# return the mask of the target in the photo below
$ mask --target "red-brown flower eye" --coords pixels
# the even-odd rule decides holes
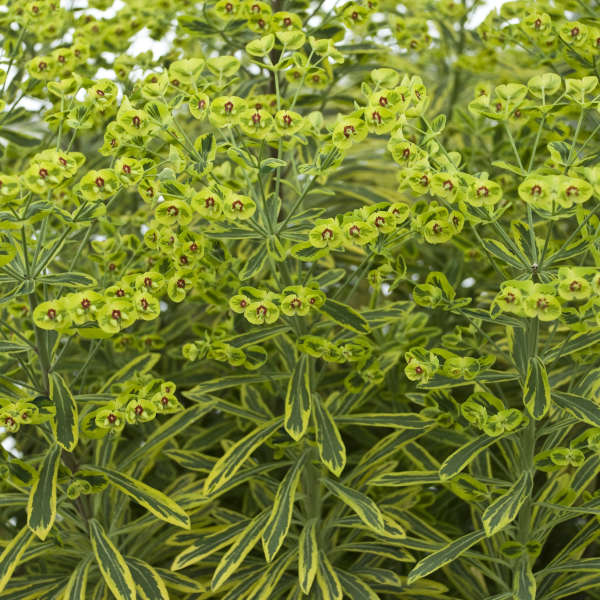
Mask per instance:
[[[316,74],[312,76],[312,78],[313,82],[318,83],[320,80],[320,76],[317,74]]]
[[[107,417],[107,421],[108,419],[109,423],[113,424],[117,419],[116,415],[112,413],[110,413]]]
[[[578,27],[573,27],[570,32],[572,37],[576,37],[579,35],[580,31]]]
[[[67,160],[63,157],[59,157],[58,160],[61,165],[66,166],[67,164]]]
[[[198,108],[202,110],[205,108],[206,104],[205,100],[201,99],[198,103]]]
[[[192,252],[196,252],[198,250],[198,246],[196,242],[192,242],[189,247],[190,251]]]
[[[575,280],[570,283],[569,288],[573,292],[581,290],[582,286],[581,283]]]
[[[100,89],[96,89],[96,93],[97,95],[102,97],[105,96],[105,92],[104,91]]]
[[[432,229],[435,234],[437,234],[441,232],[442,231],[442,227],[437,222],[433,225]]]
[[[542,193],[542,189],[540,185],[536,184],[531,188],[531,194],[535,196],[537,196],[541,194]]]
[[[57,58],[58,62],[64,64],[66,60],[64,56],[65,55],[59,55]]]
[[[520,118],[522,113],[521,112],[518,108],[517,110],[515,110],[513,114],[515,118]]]
[[[140,300],[140,304],[143,310],[147,310],[149,306],[149,304],[145,297]]]
[[[15,422],[13,418],[9,416],[5,418],[5,424],[11,427],[15,425]]]
[[[116,268],[116,264],[114,263],[110,263],[108,267],[110,271],[114,271]]]
[[[381,124],[382,120],[382,118],[379,112],[375,111],[372,114],[372,120],[378,122],[376,123]]]
[[[247,305],[248,304],[246,300],[244,299],[243,298],[240,302],[240,306],[243,308],[245,308]]]
[[[172,217],[178,216],[179,210],[176,206],[172,205],[171,205],[167,207],[167,214]]]
[[[292,119],[290,115],[286,114],[284,116],[283,114],[282,121],[283,121],[285,125],[289,127],[292,123]]]
[[[452,222],[454,226],[458,226],[459,224],[459,219],[456,215],[452,217]]]
[[[294,308],[298,308],[302,305],[302,301],[299,298],[295,297],[290,303],[290,305]]]
[[[374,223],[376,227],[380,227],[384,225],[385,225],[385,218],[382,216],[380,215],[375,218]]]
[[[295,79],[299,79],[301,77],[301,73],[298,71],[294,71],[293,74],[293,76]]]
[[[33,5],[31,9],[34,14],[37,14],[39,11],[39,7],[37,5]]]
[[[234,107],[233,102],[229,101],[227,101],[224,105],[224,109],[226,113],[230,114],[232,111]]]
[[[132,123],[134,127],[139,128],[141,124],[141,120],[139,116],[135,115],[132,119]]]
[[[477,188],[476,192],[479,197],[483,196],[487,197],[489,194],[489,189],[485,186],[479,186],[481,187]]]
[[[81,53],[82,52],[78,49],[77,48],[74,52],[75,56],[78,58],[80,57]]]
[[[508,303],[514,303],[516,299],[516,297],[514,293],[510,292],[508,292],[505,297],[505,301]]]
[[[258,102],[257,101],[254,106],[257,111],[261,109],[262,109],[262,103]]]
[[[454,187],[454,184],[449,180],[447,180],[443,182],[443,188],[448,191],[452,191]]]
[[[48,172],[47,169],[43,168],[40,168],[38,173],[40,177],[44,179],[48,176]]]
[[[55,309],[51,308],[47,311],[47,315],[49,319],[53,320],[55,319],[57,315],[57,311]]]
[[[314,297],[311,297],[309,301],[310,304],[315,304],[316,300]]]
[[[257,316],[263,316],[263,317],[267,314],[268,310],[264,305],[259,305],[256,310]]]
[[[171,85],[176,86],[174,87],[179,87],[180,83],[181,82],[177,79],[173,79],[172,81],[171,79]]]
[[[127,174],[130,174],[131,172],[131,167],[129,165],[125,164],[124,164],[122,168],[123,172]]]
[[[258,26],[262,29],[265,27],[265,22],[262,18],[257,21]]]
[[[186,265],[190,262],[189,261],[187,257],[188,256],[182,255],[179,258],[179,263],[182,265]]]
[[[97,187],[104,187],[105,183],[104,179],[102,177],[98,176],[95,180],[95,183]]]
[[[116,290],[115,295],[118,297],[123,297],[125,296],[125,292],[122,288],[118,288],[120,289]]]
[[[333,238],[333,232],[331,229],[327,228],[326,228],[322,231],[321,236],[323,240],[329,240]]]
[[[214,207],[215,203],[215,201],[213,197],[212,196],[205,199],[205,206],[206,208],[210,208]]]
[[[387,97],[383,96],[382,95],[379,99],[379,104],[383,107],[387,106],[388,102]]]
[[[421,99],[421,95],[419,91],[417,89],[415,92],[415,95],[419,101]]]
[[[350,236],[355,237],[359,236],[360,234],[360,228],[356,225],[352,225],[354,226],[351,226],[348,232]]]
[[[288,27],[292,25],[292,21],[290,17],[285,17],[283,20],[283,22],[284,26]]]
[[[146,190],[147,195],[151,197],[155,196],[154,195],[154,191],[152,187],[148,187]]]
[[[417,48],[418,44],[416,40],[411,40],[410,44],[411,49],[413,49]]]
[[[542,24],[542,23],[541,19],[537,18],[534,23],[534,26],[536,30],[539,30]]]
[[[47,64],[45,61],[41,61],[38,63],[38,67],[39,71],[43,71],[46,70],[47,66]]]
[[[111,314],[112,319],[117,320],[121,320],[122,316],[121,311],[117,309],[114,309]]]
[[[261,119],[261,117],[259,113],[254,113],[252,116],[252,121],[254,125],[256,125],[260,123]]]
[[[236,200],[232,203],[232,209],[238,211],[242,211],[244,207],[243,203],[240,199]]]
[[[429,180],[427,175],[422,175],[420,179],[419,178],[419,183],[424,187],[425,187],[429,185]]]
[[[163,406],[167,406],[169,402],[169,398],[167,396],[163,396],[161,399],[161,403]]]
[[[543,297],[542,297],[538,299],[536,304],[539,309],[544,309],[548,307],[549,305],[549,303],[547,299]]]
[[[115,147],[117,144],[117,143],[116,139],[113,138],[110,143],[111,147]]]
[[[141,405],[137,405],[134,410],[135,414],[139,416],[145,411]]]
[[[570,185],[566,190],[566,195],[570,197],[571,195],[578,196],[579,194],[579,188],[576,186]]]
[[[419,375],[421,375],[423,372],[423,368],[420,366],[416,366],[415,369],[415,373]]]
[[[233,8],[233,4],[229,2],[225,4],[225,9],[228,13],[232,12]]]
[[[152,279],[149,277],[145,277],[144,280],[144,285],[147,287],[151,287],[152,285]]]
[[[402,157],[406,160],[408,160],[410,156],[411,153],[409,148],[405,148],[402,153]]]
[[[354,10],[351,14],[351,16],[352,20],[357,21],[359,17],[358,13],[355,11]]]
[[[80,305],[81,303],[82,308],[87,309],[91,306],[91,302],[88,298],[84,298],[83,300],[82,298]]]
[[[21,419],[23,420],[27,420],[28,418],[28,414],[27,412],[23,412],[21,415]]]
[[[251,6],[251,11],[255,13],[260,13],[261,11],[259,5],[255,4]]]
[[[183,289],[186,287],[186,283],[184,279],[178,279],[176,283],[177,287],[181,289]]]

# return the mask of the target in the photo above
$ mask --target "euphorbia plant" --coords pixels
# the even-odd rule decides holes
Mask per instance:
[[[346,2],[327,10],[308,0],[190,2],[125,1],[117,10],[104,0],[82,5],[12,1],[1,12],[0,83],[0,426],[2,433],[0,599],[332,599],[600,599],[597,551],[600,455],[600,170],[598,166],[600,11],[597,1],[509,1],[472,29],[480,1]],[[161,41],[160,50],[135,54],[140,39]]]

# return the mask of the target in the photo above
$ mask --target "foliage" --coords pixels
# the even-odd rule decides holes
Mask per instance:
[[[599,118],[600,4],[597,0],[510,1],[473,27],[480,0],[350,1],[328,9],[307,0],[126,1],[89,0],[89,4],[11,0],[0,11],[0,422],[4,444],[0,465],[0,599],[324,599],[600,599],[598,472],[600,468],[600,172]],[[150,37],[160,50],[137,53],[140,41]]]

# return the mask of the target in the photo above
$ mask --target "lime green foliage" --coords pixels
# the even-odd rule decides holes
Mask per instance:
[[[600,3],[595,0],[513,0],[485,16],[481,0],[371,0],[325,3],[309,0],[140,1],[12,0],[0,12],[0,526],[0,599],[325,600],[510,600],[600,600],[598,540],[600,450]]]

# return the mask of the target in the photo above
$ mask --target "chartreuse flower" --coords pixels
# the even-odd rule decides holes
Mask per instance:
[[[223,202],[223,213],[226,218],[237,220],[247,220],[252,217],[256,210],[256,205],[254,201],[247,196],[231,192]]]
[[[286,136],[292,136],[303,128],[304,121],[303,117],[297,112],[286,110],[281,110],[276,113],[274,120],[275,130],[279,135]]]
[[[533,284],[533,287],[529,286],[528,294],[526,296],[523,303],[523,309],[525,316],[533,318],[536,317],[541,321],[550,321],[555,320],[560,317],[561,311],[561,304],[554,294],[554,285],[550,284]]]
[[[377,238],[378,234],[377,228],[372,224],[368,222],[355,220],[351,214],[349,220],[345,219],[342,225],[342,229],[346,238],[350,242],[363,246],[371,242]]]
[[[134,398],[128,402],[125,410],[125,418],[127,423],[132,425],[140,423],[144,423],[153,420],[156,415],[156,405],[149,400],[137,398]]]
[[[320,290],[302,286],[288,286],[283,291],[284,296],[281,301],[281,311],[288,316],[304,316],[309,313],[310,309],[320,307],[325,301],[326,297]]]
[[[156,318],[160,315],[160,304],[158,299],[147,292],[139,291],[134,294],[132,302],[135,308],[136,314],[137,317],[144,320],[152,320]]]
[[[440,172],[433,175],[431,179],[431,193],[440,197],[452,203],[456,198],[461,188],[461,180],[458,173],[454,173]]]
[[[336,219],[333,218],[317,220],[317,223],[309,233],[309,241],[312,246],[318,248],[327,248],[332,249],[337,248],[343,244],[344,240],[344,236],[340,227]]]
[[[225,21],[230,21],[241,16],[243,3],[238,0],[219,0],[214,7],[215,12],[218,16],[220,18]]]
[[[229,299],[229,306],[232,311],[239,314],[243,314],[245,310],[250,304],[253,301],[246,295],[242,294],[238,294]]]
[[[135,290],[145,290],[155,295],[163,290],[165,283],[164,275],[157,271],[149,271],[135,276],[134,283]]]
[[[568,301],[573,300],[586,300],[591,296],[592,288],[585,276],[591,274],[592,269],[585,267],[560,267],[558,271],[558,292],[561,298]]]
[[[108,333],[114,334],[119,332],[133,324],[136,318],[136,312],[135,308],[129,300],[118,299],[108,299],[106,303],[97,311],[97,320],[100,328]]]
[[[339,119],[334,128],[332,134],[332,141],[335,146],[343,150],[350,148],[353,143],[357,143],[363,140],[368,135],[368,129],[366,123],[359,117],[344,117]]]
[[[466,203],[476,207],[487,206],[493,206],[502,200],[502,189],[499,184],[488,179],[474,177],[467,174],[462,174],[462,179],[466,186],[464,190]]]
[[[514,409],[504,409],[495,414],[488,417],[482,428],[485,433],[492,438],[514,430],[523,422],[523,414],[518,409],[512,408]]]
[[[242,366],[246,361],[246,355],[241,348],[237,348],[225,342],[212,342],[208,355],[211,358],[220,362],[227,362],[232,366]]]
[[[33,312],[33,319],[37,327],[47,330],[59,330],[68,328],[71,324],[72,319],[70,312],[65,304],[64,300],[59,298],[55,300],[46,301],[37,305]]]
[[[126,157],[121,157],[116,162],[114,166],[114,171],[121,184],[125,186],[135,185],[141,180],[144,174],[144,167],[141,161],[134,158]]]
[[[155,210],[155,218],[157,222],[163,225],[172,226],[177,224],[183,226],[187,225],[191,221],[192,213],[190,206],[182,200],[176,199],[165,199],[163,202],[159,203]]]
[[[56,59],[52,56],[42,56],[31,59],[26,66],[28,72],[32,78],[43,80],[50,80],[56,77],[58,69]]]
[[[437,356],[423,347],[416,347],[405,353],[405,357],[407,364],[404,371],[408,379],[412,381],[417,381],[420,383],[427,383],[432,376],[436,373],[439,367],[439,360]]]
[[[193,281],[189,274],[177,270],[167,281],[167,296],[174,302],[180,303],[185,299],[186,295],[193,287]]]
[[[262,300],[252,302],[245,308],[244,313],[245,318],[252,324],[272,324],[279,318],[279,309],[272,301],[265,299],[260,299]]]
[[[222,197],[227,200],[231,192],[225,188],[221,188],[217,191],[207,187],[205,187],[194,194],[191,200],[191,206],[194,211],[207,220],[217,220],[221,217],[223,210],[223,202]]]
[[[194,86],[200,78],[206,63],[203,58],[188,58],[172,62],[169,66],[169,79],[172,85],[176,87],[180,84],[190,85]]]
[[[21,185],[19,177],[15,175],[11,175],[0,173],[0,204],[8,203],[19,197],[21,193]]]
[[[32,163],[25,171],[23,175],[23,181],[26,187],[35,194],[41,195],[46,193],[59,185],[63,180],[63,171],[54,161],[46,160],[39,160]]]
[[[391,136],[387,146],[395,161],[403,167],[408,168],[417,168],[422,165],[424,167],[427,161],[427,156],[426,152],[413,143],[401,137],[397,137]]]
[[[210,100],[208,95],[204,93],[197,93],[189,99],[188,106],[190,112],[193,117],[197,119],[202,121],[208,116],[209,112],[210,104]]]
[[[246,108],[246,103],[242,98],[235,96],[221,96],[214,99],[209,109],[209,119],[212,125],[218,128],[225,127],[230,127],[239,124],[240,115]]]
[[[117,123],[121,126],[125,133],[132,137],[137,136],[143,137],[152,133],[157,127],[153,125],[149,116],[144,110],[136,109],[132,106],[127,96],[124,96],[120,107],[117,114]]]
[[[87,90],[87,99],[91,102],[100,110],[104,110],[107,108],[116,104],[117,99],[118,89],[115,83],[107,79],[100,79],[92,84]]]
[[[396,215],[391,214],[387,211],[383,210],[375,210],[370,213],[367,220],[368,224],[374,227],[377,232],[385,234],[394,231],[398,223]],[[408,209],[408,206],[404,205]]]
[[[406,203],[402,202],[397,202],[390,205],[388,209],[388,213],[392,214],[395,220],[396,225],[400,225],[404,223],[408,218],[410,214],[410,208]]]
[[[453,355],[449,353],[445,360],[442,370],[443,373],[449,377],[454,378],[472,379],[479,373],[481,368],[479,362],[476,358],[470,357]]]
[[[295,29],[302,29],[302,20],[296,13],[281,11],[273,14],[271,24],[274,31],[289,31]]]
[[[267,111],[256,109],[246,109],[240,113],[238,123],[241,130],[247,135],[254,138],[261,139],[267,137],[273,125],[273,118]]]
[[[114,407],[109,407],[97,411],[95,418],[95,423],[97,427],[108,430],[113,434],[121,432],[124,428],[126,421],[125,413],[121,410]]]
[[[598,79],[594,74],[580,79],[570,78],[565,79],[565,96],[570,100],[584,107],[590,106],[593,98],[587,97],[593,95],[598,85]]]
[[[98,309],[102,306],[105,300],[103,295],[92,290],[71,293],[64,297],[65,306],[68,310],[74,324],[81,325],[89,321],[95,320]]]
[[[121,185],[112,169],[103,169],[99,170],[93,170],[89,171],[84,175],[79,183],[79,187],[82,197],[86,200],[92,202],[99,202],[107,199],[117,192]]]

